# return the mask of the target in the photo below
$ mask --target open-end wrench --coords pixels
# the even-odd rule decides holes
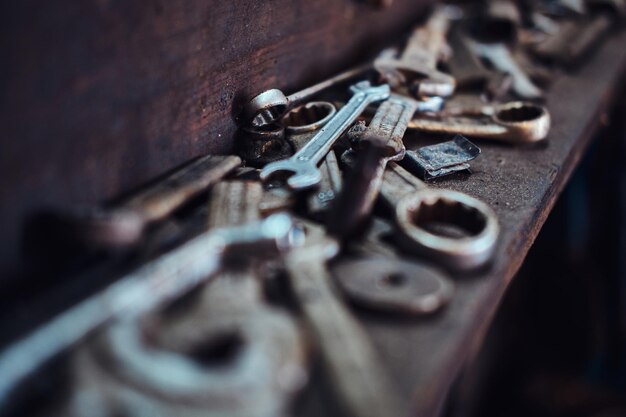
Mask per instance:
[[[407,409],[403,400],[398,396],[367,335],[342,302],[334,286],[326,267],[326,262],[338,252],[339,247],[336,241],[330,238],[319,228],[308,224],[305,228],[305,243],[286,256],[285,263],[291,287],[304,318],[313,335],[329,380],[343,409],[343,415],[355,417],[401,416]]]
[[[433,13],[425,25],[416,28],[410,37],[401,57],[397,59],[386,56],[377,58],[374,63],[375,68],[386,78],[390,80],[404,80],[402,73],[406,73],[416,78],[414,93],[419,96],[439,96],[446,97],[453,94],[455,87],[455,79],[451,76],[438,70],[437,63],[446,45],[446,35],[449,25],[449,18],[443,8],[437,8]]]
[[[291,249],[294,226],[293,220],[286,214],[276,214],[262,221],[241,226],[209,230],[154,260],[131,272],[96,294],[54,317],[48,323],[5,348],[0,354],[0,409],[15,398],[15,388],[47,362],[104,325],[122,317],[130,319],[152,311],[214,277],[224,259],[243,254],[264,257],[274,257]]]
[[[346,82],[362,76],[372,69],[371,64],[366,64],[350,69],[331,78],[287,96],[280,89],[271,89],[263,92],[254,97],[244,106],[243,113],[244,123],[258,127],[270,124],[277,121],[292,108],[312,98],[323,91]]]
[[[371,86],[369,82],[362,82],[350,87],[353,94],[351,98],[318,132],[302,149],[289,159],[273,162],[265,166],[261,172],[260,177],[262,181],[266,181],[272,176],[278,173],[285,172],[293,174],[287,179],[287,184],[292,190],[299,190],[308,188],[317,185],[321,178],[321,174],[317,166],[328,152],[336,141],[350,126],[364,110],[371,103],[387,99],[390,93],[389,85]]]
[[[466,136],[488,139],[520,144],[538,142],[546,139],[550,126],[550,114],[544,106],[526,102],[509,102],[509,103],[471,107],[453,107],[433,117],[420,116],[415,118],[409,123],[408,128],[426,132],[441,134],[458,134]]]
[[[283,117],[282,122],[286,129],[287,137],[297,152],[305,146],[315,134],[321,128],[336,114],[336,107],[330,102],[308,102],[292,110]],[[331,150],[326,155],[319,167],[321,178],[314,191],[307,196],[307,208],[308,214],[317,219],[321,219],[341,188],[342,177],[335,153]]]
[[[207,155],[199,158],[179,169],[163,179],[143,189],[121,202],[110,207],[100,208],[79,209],[60,218],[71,235],[87,245],[99,248],[121,247],[137,243],[143,235],[148,225],[164,219],[187,202],[217,182],[227,174],[242,164],[238,156],[217,156]]]

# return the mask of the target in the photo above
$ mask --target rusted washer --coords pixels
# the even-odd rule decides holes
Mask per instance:
[[[332,266],[331,271],[343,292],[356,304],[368,308],[384,312],[399,313],[413,315],[422,315],[436,312],[449,302],[454,292],[454,286],[444,273],[438,270],[421,263],[392,259],[367,257],[340,261]]]

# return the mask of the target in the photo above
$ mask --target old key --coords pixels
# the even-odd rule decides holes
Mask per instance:
[[[351,87],[353,94],[351,98],[304,147],[291,158],[270,163],[263,168],[260,175],[261,180],[265,181],[276,174],[285,172],[291,174],[287,180],[287,185],[294,190],[299,190],[309,188],[318,184],[321,179],[321,174],[317,166],[326,155],[336,141],[350,126],[365,109],[371,103],[387,99],[390,92],[388,84],[374,87],[367,82],[361,82]]]

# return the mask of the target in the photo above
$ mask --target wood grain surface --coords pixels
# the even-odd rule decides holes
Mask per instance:
[[[23,223],[41,208],[98,202],[117,196],[195,156],[210,153],[227,154],[232,148],[237,102],[274,86],[288,92],[304,87],[375,53],[378,47],[408,29],[423,12],[430,0],[396,0],[390,8],[381,10],[355,0],[319,0],[315,1],[265,0],[202,1],[198,0],[66,0],[60,1],[26,0],[18,2],[3,2],[0,6],[0,167],[0,279],[7,280],[18,264]]]

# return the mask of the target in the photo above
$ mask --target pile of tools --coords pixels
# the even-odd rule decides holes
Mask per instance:
[[[70,388],[56,406],[56,415],[77,416],[89,415],[160,416],[278,416],[286,414],[296,393],[307,383],[311,357],[318,358],[343,414],[362,417],[400,416],[409,408],[399,396],[365,333],[353,316],[350,305],[383,314],[422,316],[441,310],[453,298],[455,277],[489,267],[498,241],[499,223],[490,206],[470,195],[436,187],[438,177],[471,175],[470,162],[482,152],[473,141],[503,141],[509,146],[529,146],[547,139],[551,116],[542,103],[543,91],[562,68],[572,69],[619,20],[624,9],[618,1],[568,1],[518,2],[496,0],[476,6],[439,6],[408,38],[404,46],[386,49],[368,63],[289,96],[274,88],[255,96],[242,110],[236,148],[238,156],[205,156],[195,160],[130,197],[111,206],[81,210],[62,217],[64,228],[75,240],[94,248],[146,248],[144,265],[54,319],[5,350],[0,357],[0,401],[7,403],[42,365],[73,347],[68,363]],[[171,248],[172,236],[182,235],[173,216],[183,209],[193,220],[193,237]],[[428,137],[434,144],[406,149],[408,137]]]

